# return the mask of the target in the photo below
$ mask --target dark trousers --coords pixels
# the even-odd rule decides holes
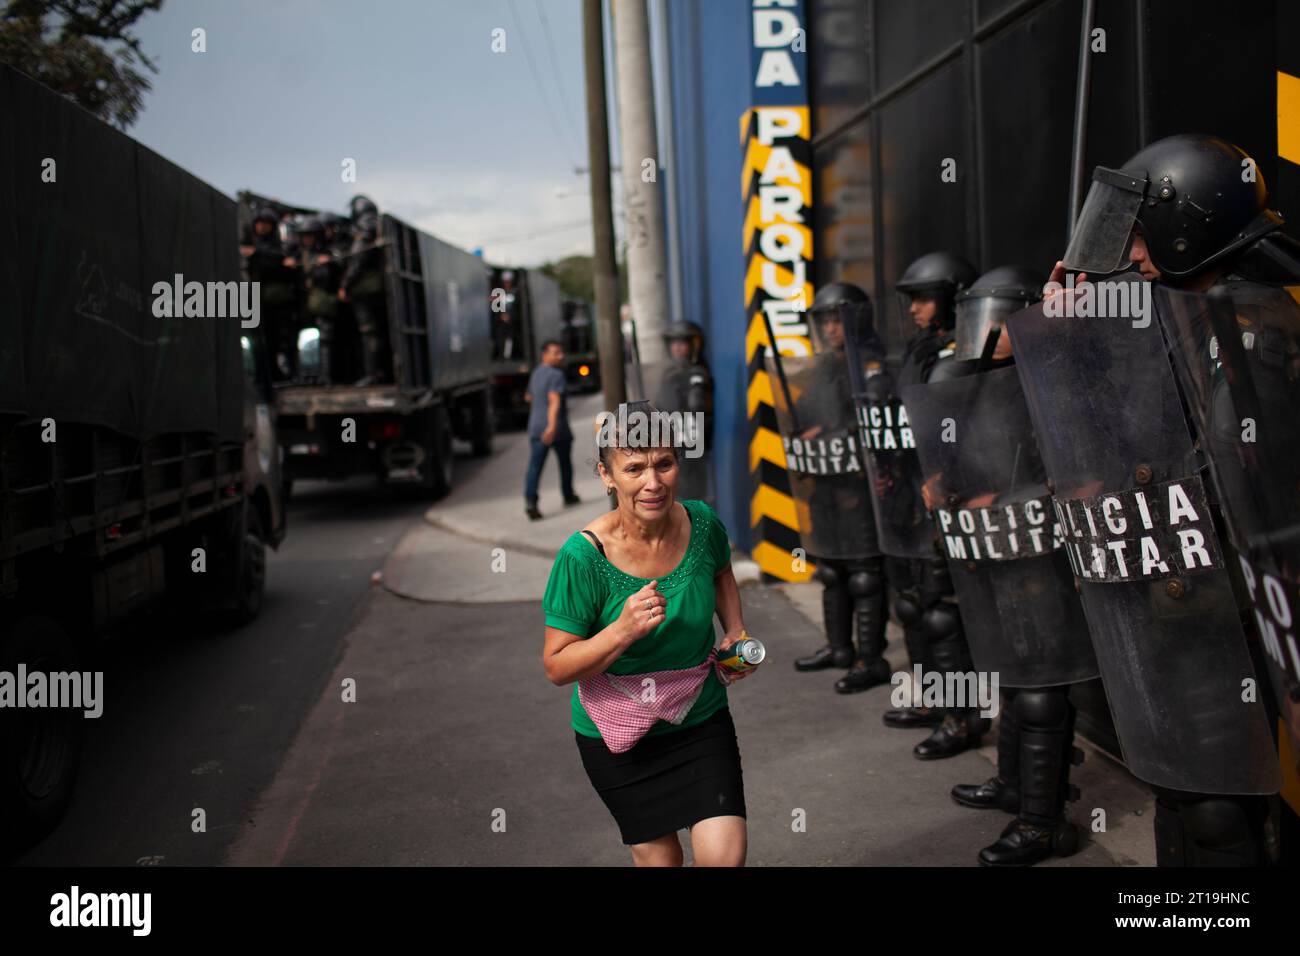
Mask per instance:
[[[538,499],[538,486],[547,454],[553,448],[559,461],[561,490],[565,500],[575,497],[572,481],[573,472],[571,459],[572,437],[557,438],[550,446],[546,445],[538,438],[530,438],[531,454],[526,477],[525,490],[526,505],[536,506]]]

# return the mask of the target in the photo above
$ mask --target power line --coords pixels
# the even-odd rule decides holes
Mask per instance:
[[[550,120],[551,129],[558,142],[562,139],[562,133],[553,108],[546,85],[542,83],[540,75],[532,56],[529,44],[523,41],[524,33],[514,0],[507,0],[515,26],[523,48],[528,66],[533,76],[535,86],[544,108]],[[573,153],[561,142],[561,150],[569,157],[571,166],[577,166],[577,163],[572,161]]]
[[[498,245],[539,238],[556,233],[590,226],[591,222],[589,217],[582,220],[558,225],[530,233],[508,237],[479,240],[476,245],[485,246],[490,244]]]
[[[542,25],[545,40],[552,66],[552,73],[558,92],[564,118],[569,132],[572,136],[575,143],[581,141],[572,122],[573,112],[565,91],[564,85],[561,81],[561,74],[548,19],[545,14],[543,0],[534,0],[537,14]]]

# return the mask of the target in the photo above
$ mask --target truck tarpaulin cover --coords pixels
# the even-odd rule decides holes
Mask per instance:
[[[238,442],[242,429],[242,371],[239,312],[226,308],[229,317],[200,316],[155,317],[154,283],[197,282],[239,282],[235,204],[225,196],[48,89],[7,67],[0,66],[0,369],[0,415],[107,426],[137,439],[178,431],[205,432]]]

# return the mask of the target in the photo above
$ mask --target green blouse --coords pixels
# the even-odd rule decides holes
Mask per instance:
[[[690,668],[702,664],[715,644],[714,619],[716,604],[715,576],[728,566],[731,555],[727,532],[714,510],[702,500],[683,500],[692,525],[689,544],[679,566],[658,579],[658,591],[666,600],[665,619],[646,636],[632,644],[606,671],[611,674],[624,675]],[[588,536],[576,531],[558,551],[542,601],[546,625],[589,639],[620,617],[625,600],[652,580],[625,574],[600,554]],[[728,704],[724,685],[711,675],[686,718],[678,725],[658,720],[646,735],[673,731],[698,724]],[[600,738],[599,731],[581,705],[576,682],[571,696],[571,727],[584,736]]]

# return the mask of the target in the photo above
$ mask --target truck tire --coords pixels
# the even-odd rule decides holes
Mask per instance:
[[[471,439],[473,454],[478,457],[487,457],[492,454],[494,434],[496,427],[495,415],[490,389],[484,389],[474,399],[470,417]]]
[[[260,512],[253,501],[246,499],[238,549],[232,546],[229,553],[238,554],[238,567],[234,577],[228,601],[228,609],[221,614],[223,621],[233,627],[242,627],[252,622],[260,613],[264,600],[266,573],[266,539]]]
[[[0,711],[0,842],[8,853],[32,847],[57,826],[72,799],[80,758],[84,716],[81,710],[61,708],[16,709],[6,708]],[[0,668],[15,674],[19,663],[24,663],[29,671],[77,671],[77,650],[59,623],[45,617],[31,616],[22,619],[0,642]]]
[[[427,466],[425,486],[431,496],[438,499],[451,491],[454,469],[454,454],[453,435],[449,412],[445,405],[439,405],[433,409],[430,418],[430,443],[426,449],[427,457]]]

